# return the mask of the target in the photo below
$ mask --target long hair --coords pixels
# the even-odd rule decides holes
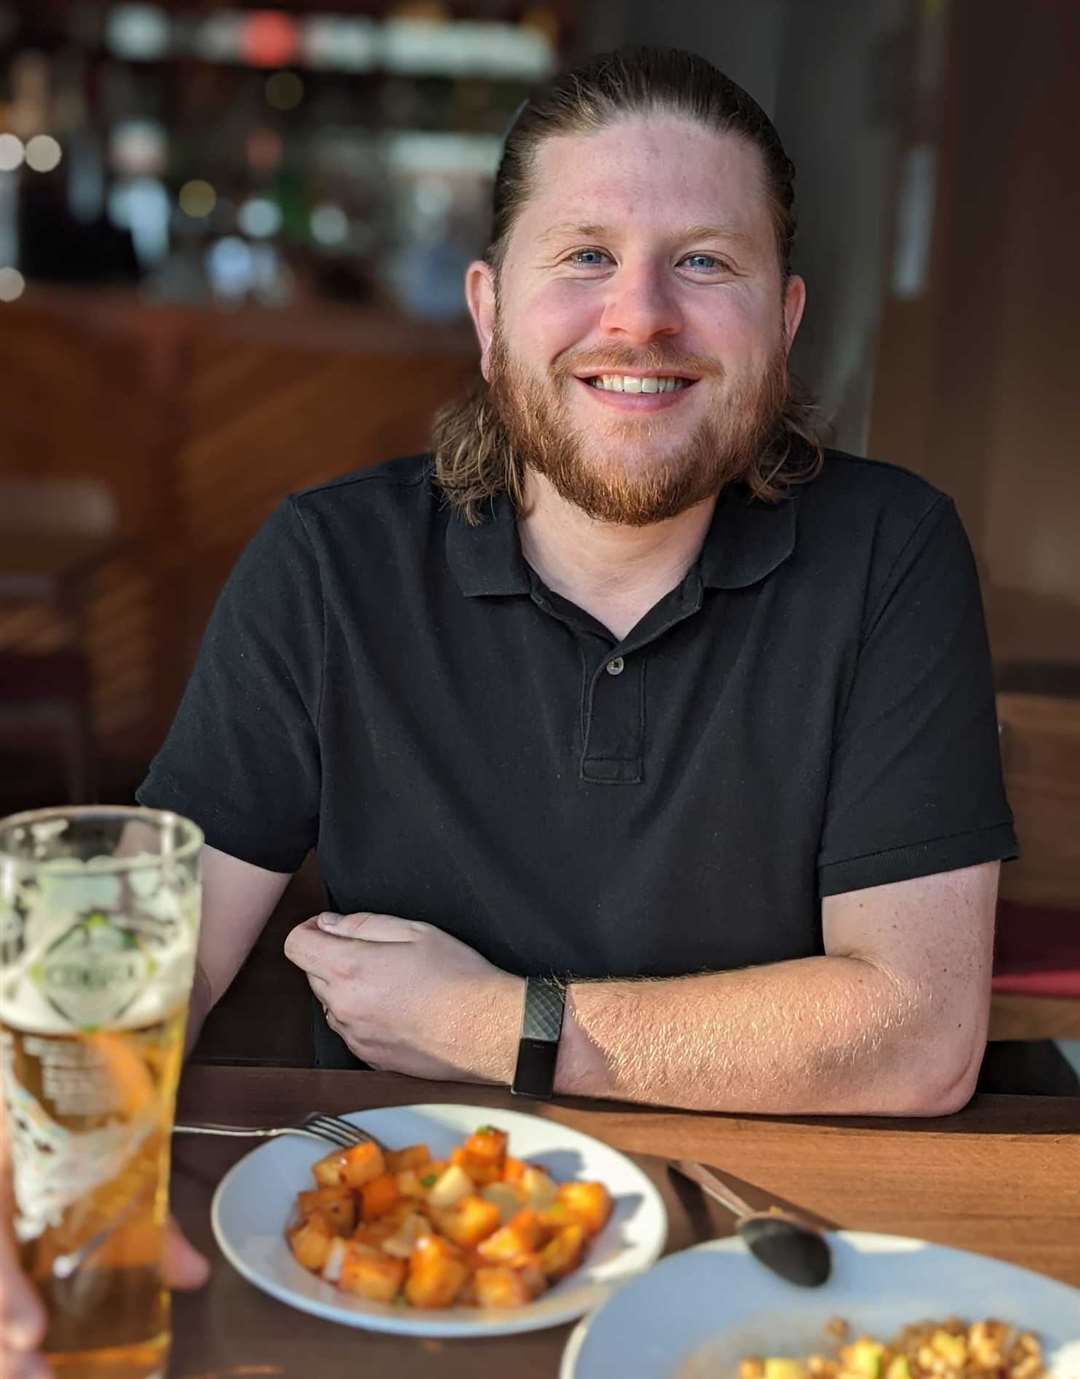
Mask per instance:
[[[506,138],[494,183],[492,236],[485,258],[498,278],[513,225],[530,193],[538,150],[544,141],[555,136],[595,133],[627,116],[682,115],[718,133],[733,133],[749,142],[762,153],[769,206],[782,278],[789,277],[796,222],[794,210],[794,169],[769,118],[748,93],[698,55],[670,48],[637,47],[596,56],[541,88],[522,106]],[[434,419],[432,436],[436,481],[467,522],[474,525],[481,521],[483,505],[504,492],[520,511],[524,488],[523,460],[515,454],[484,380],[478,379],[462,397],[441,408]],[[741,479],[757,499],[778,502],[789,485],[815,478],[823,461],[816,406],[800,384],[790,378],[774,436],[758,455],[749,456]]]

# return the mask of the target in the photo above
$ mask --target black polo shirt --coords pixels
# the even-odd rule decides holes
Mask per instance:
[[[684,579],[622,640],[546,586],[524,561],[510,504],[497,500],[483,526],[468,528],[443,501],[423,455],[351,475],[286,499],[247,547],[219,599],[176,721],[137,798],[195,818],[213,847],[266,868],[289,873],[316,846],[332,909],[386,912],[437,924],[513,973],[663,976],[765,963],[822,953],[821,897],[1016,855],[1016,842],[1002,784],[990,664],[976,570],[953,502],[917,477],[892,466],[829,452],[822,475],[771,507],[732,487],[722,495],[700,556]]]

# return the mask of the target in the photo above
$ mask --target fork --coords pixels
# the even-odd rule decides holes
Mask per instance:
[[[274,1138],[282,1135],[295,1134],[328,1142],[344,1149],[365,1142],[372,1142],[381,1149],[385,1148],[375,1136],[340,1117],[328,1113],[312,1112],[295,1124],[279,1127],[265,1128],[232,1126],[208,1123],[194,1124],[178,1123],[173,1126],[173,1134],[196,1134],[237,1137]]]

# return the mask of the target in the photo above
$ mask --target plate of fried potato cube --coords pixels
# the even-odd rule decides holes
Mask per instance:
[[[326,1319],[369,1329],[431,1337],[499,1335],[560,1325],[598,1307],[617,1286],[651,1266],[664,1250],[668,1220],[661,1196],[644,1172],[626,1156],[587,1135],[540,1116],[468,1106],[432,1104],[374,1109],[344,1116],[377,1139],[342,1151],[299,1137],[283,1136],[260,1146],[235,1164],[216,1190],[212,1208],[213,1231],[226,1258],[250,1282],[281,1301]]]

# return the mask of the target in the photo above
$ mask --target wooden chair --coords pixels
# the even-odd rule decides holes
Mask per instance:
[[[113,548],[117,519],[116,503],[106,486],[94,480],[0,476],[0,628],[6,644],[0,644],[0,750],[21,758],[49,759],[62,769],[66,803],[88,803],[94,796],[93,737],[91,714],[92,673],[86,650],[86,589],[96,564]]]
[[[1011,1045],[1014,1059],[1039,1042],[1080,1040],[1080,698],[1070,695],[1029,692],[1026,688],[999,692],[997,698],[1006,784],[1023,855],[1002,868],[995,953],[990,1038],[994,1045]],[[1055,685],[1066,684],[1060,675]]]

